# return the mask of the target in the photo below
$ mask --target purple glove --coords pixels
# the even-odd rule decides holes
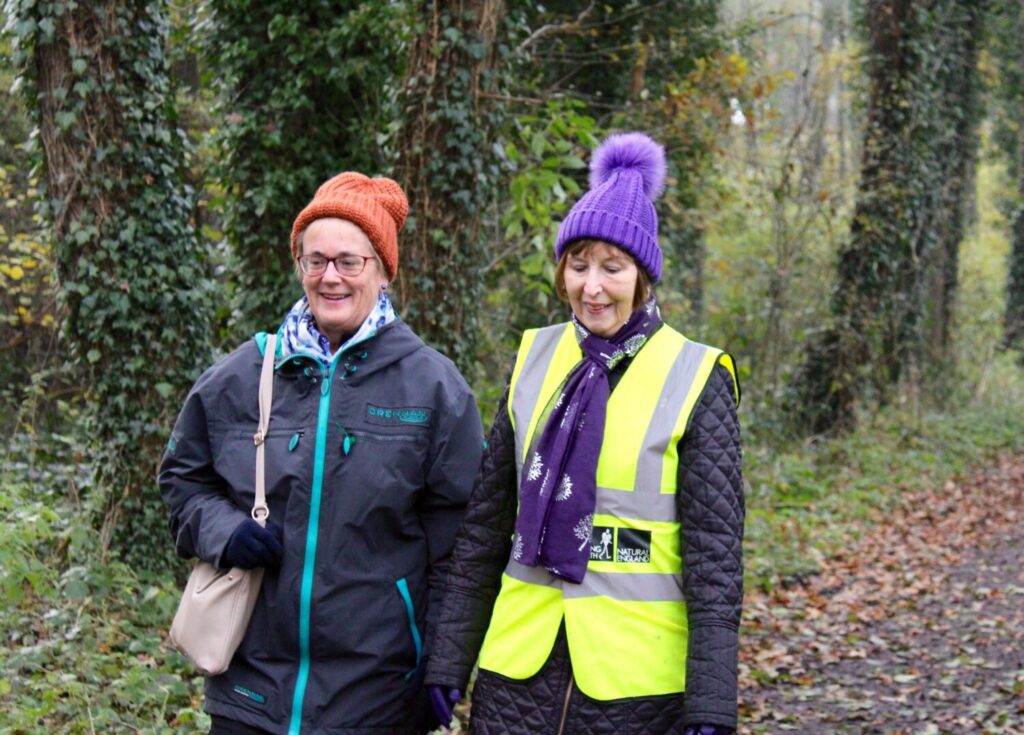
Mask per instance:
[[[220,567],[224,569],[235,567],[250,569],[257,567],[279,568],[283,552],[283,533],[281,528],[271,521],[267,522],[266,528],[262,527],[252,518],[248,518],[232,533],[221,556]]]
[[[692,725],[685,728],[684,735],[734,735],[735,731],[731,728],[709,725]]]
[[[434,685],[428,685],[427,687],[431,704],[434,712],[439,721],[441,726],[448,727],[453,717],[453,706],[459,702],[462,698],[462,694],[460,690],[456,688]]]

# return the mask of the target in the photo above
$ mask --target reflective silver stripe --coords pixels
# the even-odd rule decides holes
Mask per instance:
[[[662,494],[658,492],[640,492],[598,487],[595,511],[596,513],[612,515],[621,518],[642,519],[650,521],[673,522],[677,521],[676,508],[676,499],[674,494]]]
[[[562,581],[541,567],[531,567],[523,565],[511,559],[505,569],[506,574],[516,580],[532,584],[553,587],[562,587]]]
[[[523,461],[523,454],[528,438],[526,434],[538,400],[547,400],[548,396],[540,397],[540,393],[551,362],[566,328],[566,324],[560,324],[538,330],[518,377],[512,400],[512,411],[514,416],[516,448],[516,467],[518,479]]]
[[[563,590],[565,598],[603,597],[616,600],[646,602],[676,602],[683,601],[682,576],[677,574],[597,572],[588,570],[581,585],[565,584]]]
[[[616,600],[646,602],[679,601],[683,599],[681,575],[673,574],[587,571],[582,583],[578,585],[564,582],[540,567],[528,567],[511,560],[505,570],[507,576],[522,582],[555,588],[561,588],[565,599],[575,599],[593,597],[605,597]]]
[[[709,348],[705,345],[687,340],[668,373],[645,436],[638,462],[635,483],[635,492],[639,494],[660,494],[664,458],[679,414],[692,387],[698,371]],[[623,513],[624,517],[651,518],[646,513]]]
[[[621,518],[670,523],[678,523],[675,494],[660,493],[664,461],[677,421],[703,362],[711,347],[687,340],[681,347],[667,374],[645,435],[637,465],[635,487],[632,491],[598,487],[595,512]],[[561,589],[565,598],[605,597],[618,600],[644,602],[679,601],[683,599],[681,574],[588,571],[581,585],[565,583],[542,568],[528,567],[511,560],[504,571],[512,578],[525,583]],[[516,458],[517,478],[523,463],[523,448],[528,440],[526,433],[538,402],[550,397],[539,395],[559,342],[564,334],[565,325],[538,330],[517,380],[512,402],[516,426]]]

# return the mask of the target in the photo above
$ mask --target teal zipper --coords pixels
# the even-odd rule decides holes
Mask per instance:
[[[304,700],[310,669],[310,618],[312,589],[319,530],[319,518],[322,494],[331,392],[335,370],[343,354],[371,337],[351,345],[343,352],[336,354],[330,365],[329,372],[321,384],[321,396],[318,408],[317,430],[315,443],[313,475],[302,579],[300,591],[299,634],[300,658],[293,699],[288,735],[300,735]],[[313,358],[320,368],[323,377],[323,367],[319,359]],[[313,357],[308,355],[293,354],[286,359],[292,359],[298,356]]]
[[[411,634],[414,644],[416,657],[414,667],[404,676],[407,681],[415,674],[420,665],[422,654],[422,639],[416,621],[414,607],[406,578],[397,579],[396,585],[404,603],[406,611]]]
[[[315,560],[318,541],[320,508],[321,504],[331,391],[337,358],[331,364],[329,373],[322,383],[318,414],[312,485],[300,597],[299,628],[300,661],[293,698],[289,735],[300,735],[304,698],[310,670],[310,612]]]

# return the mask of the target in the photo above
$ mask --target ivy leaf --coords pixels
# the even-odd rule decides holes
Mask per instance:
[[[175,388],[170,384],[165,382],[161,382],[154,385],[154,390],[163,398],[169,398]]]
[[[92,349],[87,352],[86,357],[89,363],[94,364],[99,361],[101,357],[101,353],[96,349]]]

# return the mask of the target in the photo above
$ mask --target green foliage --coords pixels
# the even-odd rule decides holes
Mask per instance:
[[[554,98],[546,102],[541,114],[528,114],[516,118],[511,134],[500,151],[511,173],[508,189],[509,203],[502,216],[504,244],[508,249],[500,254],[503,260],[511,259],[524,275],[533,279],[528,282],[528,290],[550,290],[554,272],[552,254],[560,220],[584,191],[577,179],[588,167],[583,157],[596,147],[602,135],[591,116],[579,113],[583,106],[581,102],[563,98]]]
[[[483,292],[482,268],[491,234],[484,219],[491,210],[504,176],[492,144],[505,116],[505,107],[482,97],[502,88],[505,56],[499,35],[506,28],[494,15],[502,5],[494,0],[473,3],[426,0],[413,3],[415,28],[402,94],[402,111],[396,174],[409,196],[411,214],[403,244],[397,284],[403,318],[429,343],[451,357],[462,370],[470,370],[480,329],[479,310]]]
[[[213,205],[220,210],[227,254],[223,264],[230,301],[219,315],[237,339],[257,331],[275,328],[302,291],[295,280],[289,245],[292,222],[324,180],[344,170],[355,170],[373,176],[391,171],[391,135],[397,115],[394,98],[404,62],[402,54],[406,32],[403,3],[359,2],[342,4],[325,0],[298,3],[288,0],[254,3],[244,0],[209,0],[204,7],[206,17],[198,32],[207,77],[218,97],[215,114],[220,123],[211,144],[217,158],[211,164],[211,177],[220,196]]]
[[[754,443],[767,440],[785,429],[781,408],[786,385],[802,359],[804,345],[828,317],[828,295],[833,284],[836,251],[849,226],[850,206],[857,185],[845,166],[852,153],[842,126],[847,110],[835,121],[827,113],[832,105],[849,103],[841,93],[847,77],[857,78],[857,49],[835,42],[837,32],[828,15],[814,23],[781,22],[802,6],[781,0],[730,29],[728,46],[736,45],[738,52],[707,61],[707,74],[718,81],[710,89],[735,89],[730,125],[713,139],[723,154],[715,156],[702,188],[699,212],[705,231],[706,256],[703,263],[706,308],[703,322],[687,329],[690,336],[727,348],[735,355],[743,392],[744,428],[755,427]]]
[[[0,589],[6,602],[0,615],[0,716],[5,733],[162,733],[207,732],[209,719],[198,711],[202,682],[180,655],[163,648],[164,627],[173,614],[179,594],[174,580],[144,577],[125,562],[113,560],[99,565],[101,539],[95,529],[83,521],[82,493],[92,480],[87,466],[66,460],[79,454],[76,437],[63,435],[13,436],[4,451],[0,484],[0,522],[6,530],[0,550]]]
[[[579,101],[560,97],[549,99],[542,108],[512,119],[501,142],[496,145],[508,177],[502,200],[501,228],[495,228],[489,262],[484,266],[485,306],[480,316],[481,329],[477,339],[476,361],[473,383],[485,418],[491,415],[503,390],[515,349],[524,330],[566,319],[566,307],[554,293],[554,244],[562,217],[583,192],[580,179],[587,171],[586,159],[604,135]]]
[[[58,318],[53,284],[52,247],[42,235],[33,212],[39,185],[37,176],[32,172],[26,145],[31,124],[22,98],[15,94],[0,95],[0,356],[0,420],[10,417],[11,425],[42,417],[25,413],[26,400],[25,391],[29,390],[34,376],[53,368]],[[10,43],[8,39],[0,37],[0,88],[7,89],[15,82],[9,64]],[[49,372],[47,380],[54,394],[66,389],[56,378],[61,374]]]
[[[744,425],[744,468],[748,489],[748,571],[752,582],[766,587],[813,572],[822,557],[842,551],[846,537],[899,501],[901,492],[937,483],[987,462],[998,453],[1021,451],[1024,414],[1016,408],[1024,403],[1024,379],[1016,362],[1020,353],[998,351],[1001,333],[1003,272],[1009,247],[1006,215],[997,206],[1009,187],[1004,166],[991,162],[988,153],[978,171],[979,219],[963,246],[958,322],[949,354],[953,387],[943,410],[923,409],[905,394],[881,411],[861,413],[859,425],[846,436],[819,437],[802,442],[781,440],[768,417],[746,403],[741,408]]]
[[[990,21],[987,26],[987,47],[983,56],[985,77],[990,98],[989,116],[993,123],[993,140],[1011,163],[1011,174],[1016,176],[1020,174],[1021,107],[1024,96],[1024,38],[1020,35],[1024,27],[1024,13],[1016,0],[990,0]]]
[[[12,21],[13,63],[21,71],[26,97],[38,122],[40,148],[35,151],[45,176],[46,192],[38,207],[42,220],[52,226],[52,255],[45,256],[57,269],[60,303],[67,316],[61,327],[67,356],[88,388],[83,443],[96,474],[82,512],[89,521],[103,525],[104,549],[112,542],[134,565],[167,569],[169,552],[163,542],[164,514],[152,478],[165,433],[184,392],[209,358],[205,258],[192,224],[192,192],[183,182],[184,140],[175,125],[167,66],[163,50],[168,25],[158,2],[102,7],[71,2],[37,3],[27,0],[10,0],[5,8]]]
[[[515,273],[516,286],[538,294],[538,299],[528,305],[543,314],[550,312],[555,266],[553,255],[559,226],[569,209],[585,191],[588,168],[587,160],[605,135],[592,117],[582,112],[583,106],[580,102],[565,98],[552,98],[539,113],[518,116],[500,151],[510,171],[507,203],[502,216],[503,233],[501,259],[505,268],[495,268],[496,272],[509,276]]]
[[[555,28],[550,33],[530,36],[531,70],[522,70],[522,76],[545,95],[558,92],[584,102],[583,110],[607,130],[645,130],[666,146],[670,169],[666,192],[660,201],[660,241],[666,256],[665,281],[659,289],[663,305],[674,304],[677,316],[689,325],[701,319],[703,307],[703,221],[698,207],[711,171],[716,137],[729,119],[728,98],[741,95],[737,88],[743,74],[736,69],[744,63],[739,55],[723,53],[724,34],[718,23],[718,0],[675,0],[671,2],[651,2],[644,0],[619,0],[585,7],[573,2],[555,2],[536,6],[525,16],[531,28]]]
[[[868,4],[864,22],[871,46],[866,69],[872,84],[857,202],[848,242],[841,248],[832,306],[833,323],[808,349],[808,359],[796,379],[791,407],[795,424],[807,433],[851,426],[858,403],[886,402],[901,381],[920,392],[925,374],[948,375],[946,353],[956,284],[958,251],[964,231],[966,194],[970,189],[976,125],[980,111],[976,102],[977,52],[983,5],[962,0],[927,3],[882,1]],[[937,386],[934,395],[941,398],[945,386]]]
[[[1007,158],[1011,174],[1016,180],[1016,191],[1008,197],[1004,206],[1013,213],[1012,221],[1013,245],[1009,257],[1004,323],[1004,344],[1009,347],[1020,347],[1024,342],[1024,121],[1024,17],[1024,10],[1019,3],[1008,0],[992,0],[992,21],[989,25],[990,48],[986,56],[991,102],[994,140]]]

